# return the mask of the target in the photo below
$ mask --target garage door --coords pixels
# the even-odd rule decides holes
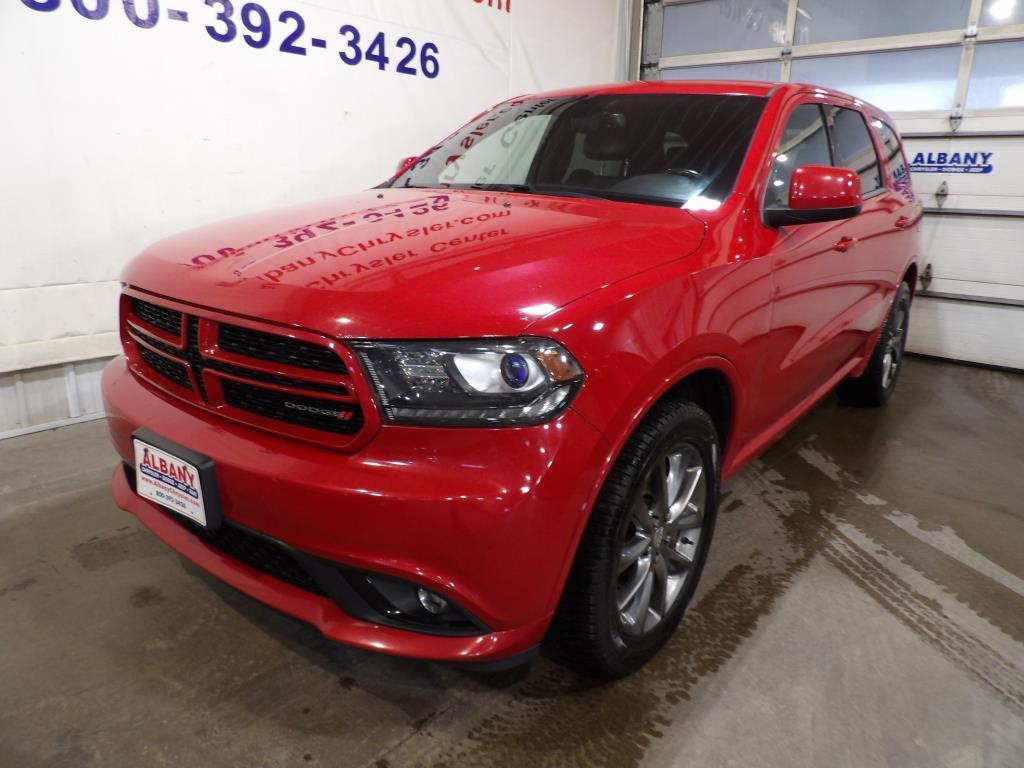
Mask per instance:
[[[855,3],[830,0],[666,0],[646,4],[642,68],[644,79],[732,78],[816,83],[858,95],[891,112],[903,134],[916,188],[926,205],[924,261],[932,267],[921,285],[909,342],[912,352],[1024,370],[1024,0],[861,0]]]

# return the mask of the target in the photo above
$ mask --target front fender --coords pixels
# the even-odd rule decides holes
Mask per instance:
[[[717,370],[729,381],[732,410],[727,444],[730,455],[756,430],[750,393],[758,390],[763,366],[760,362],[770,325],[770,274],[766,259],[755,259],[731,264],[717,264],[692,272],[685,261],[650,271],[592,294],[545,318],[530,328],[530,334],[553,337],[565,345],[582,365],[587,379],[573,407],[607,438],[616,455],[649,408],[681,379],[703,369]],[[722,465],[730,466],[726,455]]]

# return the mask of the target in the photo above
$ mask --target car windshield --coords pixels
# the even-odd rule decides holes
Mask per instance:
[[[390,187],[472,189],[600,198],[622,201],[707,209],[717,207],[732,189],[765,104],[765,98],[740,95],[676,94],[618,94],[510,100],[470,123],[420,158],[417,163],[390,183]]]

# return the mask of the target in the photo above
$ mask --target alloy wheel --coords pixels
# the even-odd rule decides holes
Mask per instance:
[[[888,389],[898,374],[904,353],[906,329],[908,313],[905,303],[901,302],[894,308],[892,330],[889,336],[882,362],[882,385],[884,389]]]
[[[692,571],[704,526],[707,495],[707,471],[700,452],[692,444],[683,444],[661,452],[649,466],[631,502],[624,538],[619,554],[615,599],[619,623],[624,635],[645,636],[662,623],[679,601]]]

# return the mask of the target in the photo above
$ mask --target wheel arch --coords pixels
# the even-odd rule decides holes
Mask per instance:
[[[645,394],[623,409],[616,420],[605,426],[609,449],[607,453],[604,472],[591,500],[591,507],[613,464],[617,460],[630,437],[648,414],[659,404],[667,400],[690,401],[704,409],[710,416],[718,432],[720,456],[724,457],[736,449],[738,426],[741,421],[747,393],[741,385],[743,373],[737,369],[731,359],[716,353],[706,353],[687,358],[686,362],[666,361],[667,365],[660,371],[655,371],[644,389]],[[723,468],[728,463],[721,461]]]
[[[686,374],[652,403],[648,411],[665,401],[682,401],[694,403],[708,413],[718,432],[720,452],[724,454],[731,443],[731,433],[734,422],[734,404],[735,398],[733,386],[728,376],[721,368],[706,367]]]
[[[648,415],[665,401],[692,402],[707,412],[715,427],[719,437],[718,468],[720,472],[727,464],[723,459],[736,443],[736,427],[739,420],[738,411],[742,403],[743,391],[738,386],[740,374],[728,359],[715,354],[691,360],[674,375],[663,380],[663,386],[651,393],[642,406],[633,411],[629,425],[615,441],[610,441],[605,466],[589,500],[586,514],[582,515],[567,555],[551,606],[552,616],[561,599],[572,567],[577,558],[584,533],[592,518],[595,506],[614,465],[619,459],[629,439]]]
[[[562,573],[553,597],[552,611],[560,596],[571,566],[576,557],[582,536],[591,518],[596,502],[612,468],[620,456],[629,438],[649,413],[661,403],[670,400],[694,402],[708,413],[718,432],[719,440],[719,468],[726,467],[726,450],[732,452],[736,442],[735,436],[739,410],[742,405],[743,392],[738,386],[739,373],[727,358],[715,354],[692,359],[674,374],[663,379],[661,387],[653,390],[638,408],[632,411],[628,426],[619,432],[615,440],[609,440],[603,470],[587,504],[586,514],[582,515],[563,564]]]

